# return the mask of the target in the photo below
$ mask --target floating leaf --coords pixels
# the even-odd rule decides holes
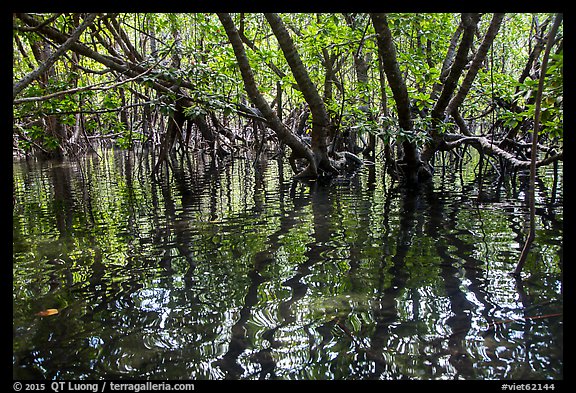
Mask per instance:
[[[52,309],[47,309],[36,313],[37,316],[41,316],[44,317],[58,314],[59,313],[58,309],[54,309],[50,308]]]

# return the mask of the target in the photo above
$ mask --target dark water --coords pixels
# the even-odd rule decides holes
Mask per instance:
[[[306,184],[292,180],[289,165],[274,160],[254,167],[251,160],[239,159],[214,165],[207,157],[191,156],[173,163],[173,171],[154,183],[150,175],[151,158],[130,153],[108,151],[73,162],[14,162],[13,173],[16,202],[13,211],[13,378],[84,379],[140,378],[145,379],[563,379],[562,176],[554,183],[550,168],[543,172],[537,188],[537,235],[520,282],[508,275],[515,265],[524,241],[527,217],[525,175],[501,180],[489,175],[478,180],[472,161],[462,173],[448,167],[438,169],[432,186],[416,191],[402,191],[384,177],[382,168],[366,166],[352,178]],[[37,312],[57,308],[57,315],[39,316]]]

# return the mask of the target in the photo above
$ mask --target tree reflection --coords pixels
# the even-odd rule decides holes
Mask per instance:
[[[152,161],[137,153],[107,152],[101,158],[15,171],[14,249],[14,377],[72,378],[313,379],[402,379],[534,377],[562,375],[562,325],[546,315],[558,315],[562,300],[562,210],[549,201],[560,197],[541,192],[542,203],[536,211],[542,224],[542,254],[548,269],[527,264],[530,275],[519,288],[503,273],[519,251],[512,246],[522,238],[522,203],[508,199],[517,191],[504,178],[496,190],[486,186],[494,179],[484,172],[482,182],[446,169],[430,187],[402,188],[389,181],[382,168],[366,167],[353,177],[311,182],[290,181],[282,161],[264,161],[253,167],[253,159],[218,161],[201,154],[187,154],[170,161],[172,171],[151,180]],[[34,314],[48,306],[60,309],[58,316],[41,319]]]

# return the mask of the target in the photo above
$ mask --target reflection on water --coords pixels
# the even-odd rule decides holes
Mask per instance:
[[[289,168],[282,160],[256,164],[246,158],[217,163],[194,154],[174,160],[172,170],[155,183],[150,176],[151,156],[107,151],[73,163],[14,162],[13,269],[13,377],[61,379],[137,378],[156,379],[563,379],[562,254],[562,187],[546,175],[537,186],[537,239],[520,283],[508,275],[518,259],[526,230],[525,175],[499,179],[446,169],[438,170],[433,184],[418,190],[404,190],[389,182],[379,167],[367,166],[350,178],[304,183],[292,180]],[[37,313],[48,308],[58,308],[59,314],[41,318]]]

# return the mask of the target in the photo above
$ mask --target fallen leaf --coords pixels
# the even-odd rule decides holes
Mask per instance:
[[[58,309],[47,309],[36,313],[36,315],[44,317],[58,314],[59,313]]]

